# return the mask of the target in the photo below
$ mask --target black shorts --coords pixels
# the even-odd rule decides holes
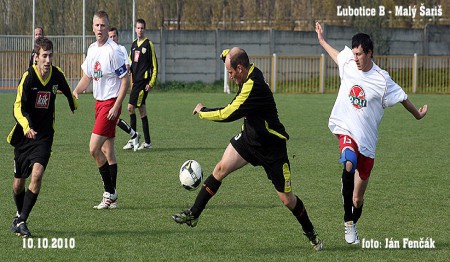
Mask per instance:
[[[49,140],[40,140],[36,141],[32,140],[28,140],[27,142],[15,147],[14,152],[14,178],[28,178],[32,172],[32,168],[35,163],[40,163],[45,169],[49,161],[51,153],[52,141],[53,139]]]
[[[141,107],[141,105],[145,105],[145,103],[148,93],[149,92],[144,90],[147,84],[147,81],[139,81],[141,82],[133,83],[133,85],[130,93],[128,105],[129,103],[135,107]]]
[[[230,140],[231,144],[240,155],[248,162],[254,166],[263,166],[268,178],[273,184],[275,188],[278,192],[291,192],[291,181],[290,164],[288,159],[286,141],[282,139],[275,138],[272,142],[263,146],[255,146],[250,143],[245,135],[241,132]]]

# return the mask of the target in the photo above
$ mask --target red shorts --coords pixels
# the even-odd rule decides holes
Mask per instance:
[[[371,171],[374,165],[374,159],[363,155],[359,152],[358,147],[356,143],[350,136],[346,135],[337,135],[339,140],[339,144],[340,152],[342,153],[345,148],[350,148],[356,153],[357,159],[357,164],[356,169],[358,170],[360,178],[363,180],[367,180],[370,177]]]
[[[115,119],[108,120],[107,117],[110,110],[114,105],[116,101],[116,98],[103,101],[97,101],[95,105],[95,120],[94,127],[92,133],[102,136],[106,137],[111,138],[115,137],[115,131],[117,120],[121,113],[121,106],[119,109],[118,114]]]

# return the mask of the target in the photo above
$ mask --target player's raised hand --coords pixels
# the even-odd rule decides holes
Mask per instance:
[[[324,40],[323,34],[323,30],[319,22],[316,22],[315,28],[315,32],[316,31],[319,42]]]

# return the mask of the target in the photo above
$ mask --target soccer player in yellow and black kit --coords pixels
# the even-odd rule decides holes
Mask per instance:
[[[133,82],[128,104],[128,111],[130,115],[130,124],[132,129],[136,131],[136,118],[135,109],[138,107],[142,123],[145,142],[139,146],[138,150],[147,149],[152,149],[146,106],[146,100],[148,93],[154,86],[156,81],[158,68],[155,50],[152,42],[144,36],[146,25],[145,20],[141,19],[137,19],[135,26],[135,31],[138,37],[132,44],[130,54],[130,58],[131,64],[130,68]],[[132,140],[130,140],[122,149],[129,149],[133,148]]]
[[[221,159],[210,176],[206,179],[192,207],[172,216],[175,222],[193,227],[197,225],[199,217],[208,202],[217,192],[224,178],[232,172],[241,168],[249,163],[255,166],[262,166],[275,188],[280,199],[296,218],[301,225],[304,232],[316,251],[320,251],[323,247],[322,241],[318,238],[302,201],[291,190],[291,175],[286,143],[289,137],[278,117],[278,113],[273,95],[260,70],[249,62],[248,54],[242,49],[236,47],[221,54],[229,75],[239,86],[236,96],[226,107],[216,108],[207,108],[200,103],[195,107],[193,114],[199,114],[199,118],[220,122],[230,122],[244,117],[244,123],[242,131],[232,138]]]
[[[61,69],[52,65],[53,45],[49,39],[42,37],[35,41],[36,64],[31,66],[23,75],[17,89],[17,95],[13,109],[13,113],[16,123],[6,140],[14,147],[14,166],[13,197],[18,210],[11,227],[12,232],[25,237],[32,236],[26,225],[27,219],[36,202],[41,186],[43,174],[49,161],[54,135],[54,123],[55,101],[58,90],[62,92],[67,98],[72,113],[77,107],[77,101],[72,95],[71,89]],[[32,176],[27,191],[25,191],[25,179]]]

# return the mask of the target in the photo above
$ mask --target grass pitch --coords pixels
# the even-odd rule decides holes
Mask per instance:
[[[410,99],[417,105],[429,104],[429,112],[426,118],[417,122],[401,105],[388,109],[381,125],[375,165],[365,199],[364,212],[358,224],[359,235],[370,248],[345,244],[343,231],[340,183],[341,166],[338,162],[338,142],[327,129],[327,120],[336,95],[276,95],[280,118],[291,137],[288,143],[293,179],[293,190],[304,202],[311,218],[325,246],[325,251],[318,253],[312,250],[295,219],[279,200],[262,168],[247,166],[229,176],[203,213],[196,228],[175,224],[170,215],[189,207],[193,202],[198,191],[191,192],[182,188],[178,180],[178,169],[187,158],[199,161],[207,177],[220,159],[230,138],[239,131],[242,120],[231,123],[216,123],[199,119],[190,113],[198,102],[211,107],[226,105],[234,96],[217,93],[156,93],[150,94],[147,100],[151,135],[154,149],[144,152],[125,151],[121,149],[129,137],[117,129],[116,148],[119,172],[118,180],[119,206],[118,210],[95,210],[91,207],[99,203],[103,190],[98,171],[88,151],[88,145],[93,123],[93,108],[94,100],[90,94],[80,96],[78,111],[72,116],[64,96],[60,95],[57,100],[56,129],[52,158],[44,175],[43,186],[36,205],[29,218],[28,225],[34,237],[31,242],[36,248],[29,248],[29,244],[8,231],[16,208],[12,199],[13,149],[5,140],[13,125],[12,108],[15,94],[0,93],[0,150],[1,186],[0,204],[0,261],[30,260],[41,261],[235,261],[304,261],[309,260],[338,261],[361,260],[447,261],[450,254],[449,232],[450,118],[450,96],[438,95],[411,95]],[[435,249],[417,249],[403,248],[403,238],[420,241],[431,237],[435,244]],[[385,248],[386,239],[400,242],[400,248]],[[374,248],[374,241],[379,241],[380,248]],[[125,109],[122,118],[129,120]],[[138,120],[138,132],[143,127]]]

